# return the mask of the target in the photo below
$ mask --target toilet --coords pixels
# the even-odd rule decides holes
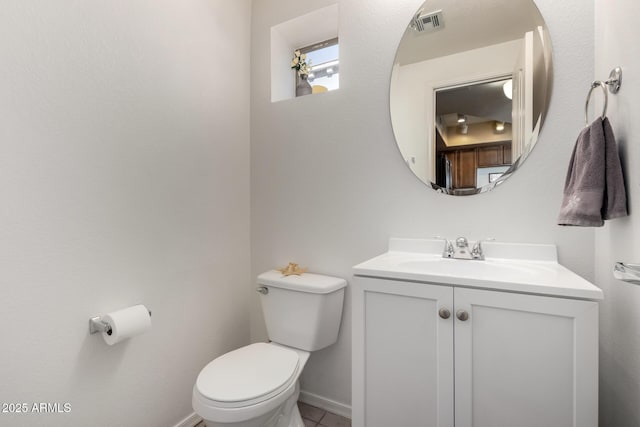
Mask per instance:
[[[325,348],[336,342],[340,327],[345,287],[347,283],[344,279],[310,273],[286,276],[275,270],[258,275],[257,281],[264,317],[270,342],[252,344],[229,352],[215,359],[202,369],[194,386],[192,402],[195,412],[204,420],[206,427],[304,427],[297,405],[300,389],[298,380],[311,352]]]

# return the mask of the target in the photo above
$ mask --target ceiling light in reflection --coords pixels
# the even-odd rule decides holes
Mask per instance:
[[[513,84],[511,79],[507,81],[506,81],[503,86],[503,90],[504,94],[507,98],[511,100],[513,97]]]

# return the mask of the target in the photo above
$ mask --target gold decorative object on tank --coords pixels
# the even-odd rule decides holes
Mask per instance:
[[[301,275],[307,271],[309,269],[306,267],[301,269],[297,263],[290,262],[287,267],[280,268],[276,270],[280,272],[285,276],[294,275]]]

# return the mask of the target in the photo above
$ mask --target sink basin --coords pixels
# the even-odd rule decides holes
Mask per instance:
[[[442,240],[412,239],[391,239],[388,252],[357,265],[353,268],[355,275],[469,287],[526,293],[598,300],[603,298],[602,290],[558,263],[556,247],[551,245],[499,243],[493,242],[483,244],[485,256],[485,260],[466,260],[442,258]]]
[[[429,274],[451,276],[494,277],[500,275],[511,275],[516,274],[529,276],[544,273],[552,272],[553,268],[542,263],[507,261],[475,260],[461,260],[429,257],[421,260],[409,260],[397,262],[398,267],[409,271],[422,272]]]

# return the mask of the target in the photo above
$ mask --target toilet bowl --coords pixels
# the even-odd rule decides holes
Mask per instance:
[[[299,394],[299,386],[298,379],[309,356],[308,352],[284,347],[274,343],[256,343],[225,354],[211,362],[201,371],[193,391],[193,405],[195,410],[204,420],[208,427],[228,426],[257,427],[297,427],[303,425],[296,406],[296,411],[292,413]],[[283,422],[284,419],[294,420],[300,418],[299,423]]]
[[[278,342],[256,343],[234,350],[215,359],[202,369],[194,386],[192,401],[195,412],[202,417],[207,427],[304,427],[297,405],[300,389],[298,380],[312,351],[327,347],[337,340],[341,316],[345,283],[343,279],[311,274],[283,277],[279,272],[271,271],[258,276],[259,290],[269,337],[278,337]]]

